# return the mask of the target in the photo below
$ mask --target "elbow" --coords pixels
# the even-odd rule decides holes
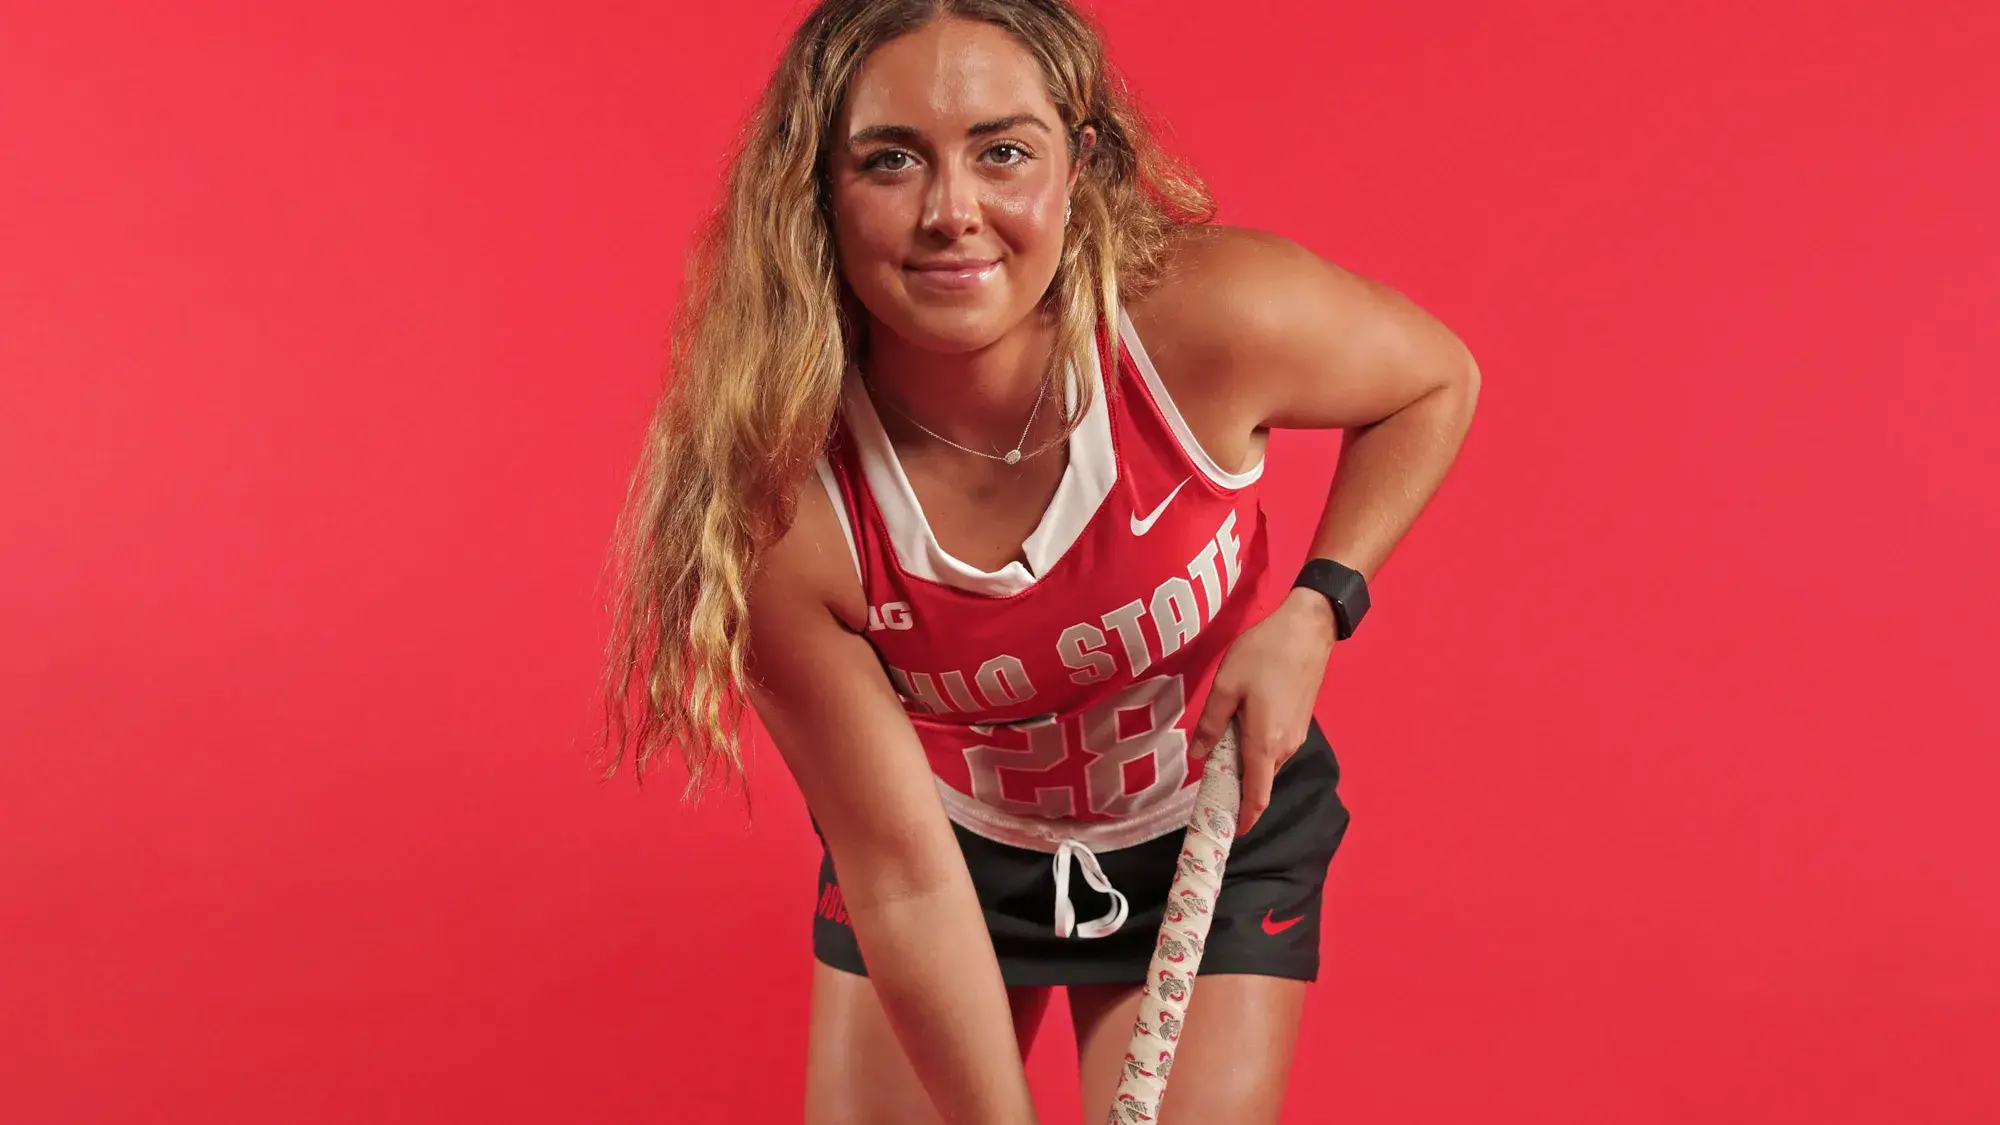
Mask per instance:
[[[850,911],[887,908],[904,903],[934,899],[951,892],[964,875],[964,865],[956,846],[946,847],[930,841],[892,836],[843,841],[830,836],[828,840],[834,863],[839,873],[843,899]]]
[[[1450,359],[1444,366],[1436,393],[1454,405],[1454,414],[1463,422],[1468,422],[1475,411],[1481,388],[1481,372],[1477,361],[1471,350],[1461,341],[1455,340],[1450,352]]]

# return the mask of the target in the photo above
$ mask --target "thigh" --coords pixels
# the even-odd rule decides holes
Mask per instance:
[[[906,1058],[868,978],[814,962],[806,1076],[805,1125],[937,1125],[940,1119]],[[1017,1037],[1026,1056],[1049,1000],[1048,988],[1009,990]]]
[[[1159,1125],[1196,1125],[1223,1120],[1236,1125],[1274,1125],[1279,1121],[1308,986],[1304,981],[1257,975],[1224,974],[1198,977],[1161,1107]],[[1123,1063],[1142,995],[1137,985],[1071,986],[1069,996],[1076,1033],[1085,1122],[1104,1121],[1121,1075]]]

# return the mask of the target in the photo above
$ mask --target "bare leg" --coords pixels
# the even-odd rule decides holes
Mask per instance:
[[[1225,1121],[1235,1125],[1277,1125],[1284,1098],[1307,990],[1304,982],[1263,976],[1225,974],[1197,978],[1161,1111],[1160,1125],[1198,1125]],[[1078,1045],[1085,1125],[1105,1122],[1115,1092],[1142,994],[1136,986],[1071,986],[1069,994]]]
[[[869,979],[814,962],[806,1080],[805,1125],[938,1125],[939,1119],[900,1046]],[[1009,990],[1010,1004],[1023,1056],[1027,1055],[1050,997],[1048,988]]]

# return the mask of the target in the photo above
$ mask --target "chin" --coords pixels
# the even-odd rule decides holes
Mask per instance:
[[[889,316],[876,316],[883,326],[916,347],[943,354],[961,354],[981,350],[1002,338],[1020,323],[1021,318],[1004,306],[905,304],[899,302]]]

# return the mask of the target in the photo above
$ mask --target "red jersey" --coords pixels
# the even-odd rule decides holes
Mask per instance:
[[[1090,409],[1069,440],[1070,460],[1053,500],[1016,561],[990,573],[970,566],[940,548],[857,373],[848,373],[836,435],[817,469],[841,519],[869,607],[867,636],[883,662],[927,754],[950,818],[970,831],[1010,845],[1057,853],[1064,841],[1098,850],[1130,846],[1184,827],[1191,809],[1200,764],[1189,761],[1188,742],[1219,660],[1234,638],[1254,622],[1267,561],[1264,519],[1256,491],[1262,463],[1240,474],[1223,471],[1197,444],[1125,316],[1118,316],[1120,342],[1106,368],[1106,334],[1099,332],[1085,377],[1094,382]]]

